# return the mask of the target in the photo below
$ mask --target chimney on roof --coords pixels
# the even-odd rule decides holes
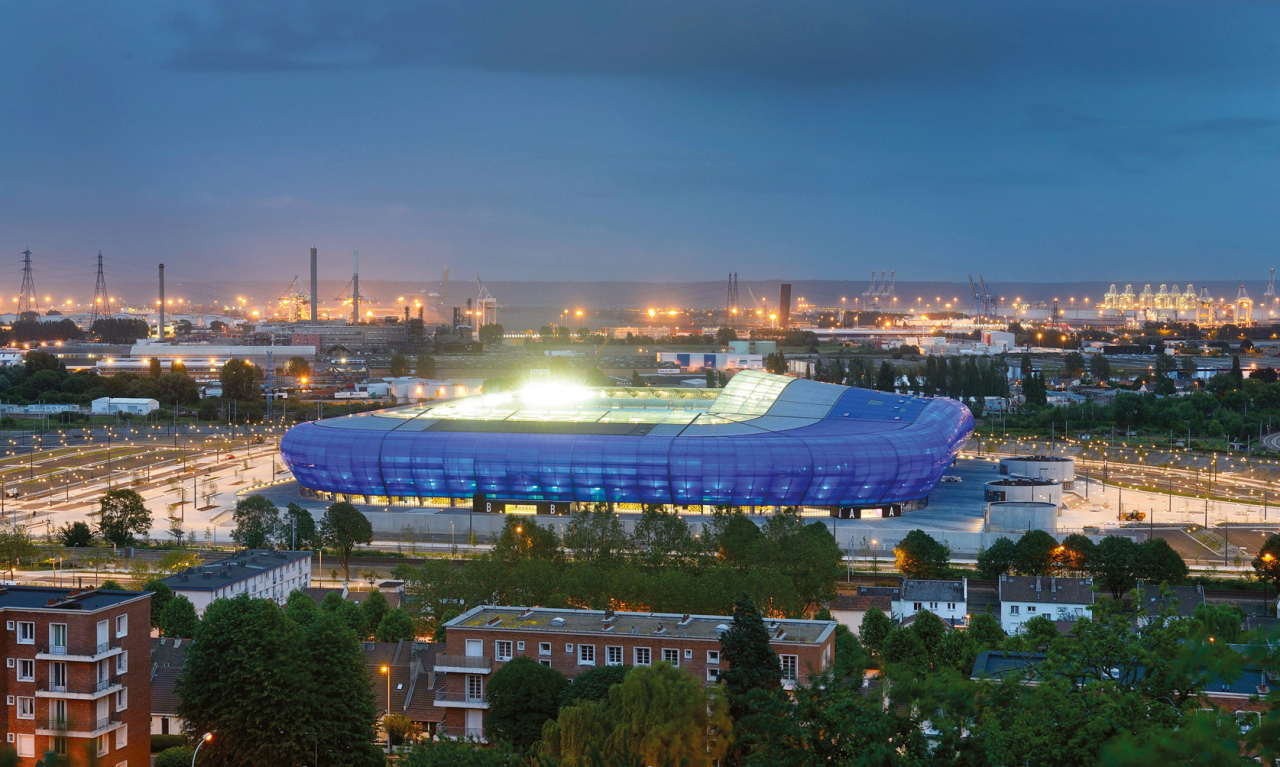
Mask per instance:
[[[529,607],[524,610],[519,616],[520,619],[526,619],[533,614],[533,608]]]

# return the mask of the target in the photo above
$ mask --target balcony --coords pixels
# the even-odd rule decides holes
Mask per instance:
[[[473,673],[488,674],[492,669],[492,658],[485,656],[474,656],[439,654],[435,657],[434,670],[438,673]]]
[[[56,684],[49,682],[41,684],[36,693],[36,697],[94,700],[122,689],[122,683],[118,676],[114,678],[104,679],[89,683],[69,684]]]
[[[50,736],[90,738],[97,737],[112,729],[120,723],[120,718],[118,714],[112,713],[105,717],[53,717],[46,715],[38,716],[36,724],[36,734]]]
[[[40,643],[37,647],[37,660],[96,661],[116,653],[121,650],[119,641],[108,641],[101,643],[81,643],[65,645],[52,645],[48,643]]]
[[[490,704],[481,696],[476,696],[466,692],[458,692],[439,690],[436,696],[435,703],[438,707],[451,708],[488,709]]]

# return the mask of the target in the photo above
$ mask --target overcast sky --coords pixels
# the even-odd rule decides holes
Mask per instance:
[[[349,271],[350,251],[358,249],[367,279],[431,279],[447,263],[456,279],[718,279],[735,270],[745,279],[862,278],[873,268],[897,269],[898,280],[945,280],[983,271],[987,279],[1185,282],[1212,278],[1261,280],[1280,252],[1280,76],[1280,4],[1265,2],[894,2],[713,0],[458,0],[454,2],[130,2],[2,4],[0,19],[0,280],[29,245],[49,280],[74,275],[100,248],[120,270],[166,261],[175,279],[285,279],[306,271],[306,249],[320,246],[329,278]]]

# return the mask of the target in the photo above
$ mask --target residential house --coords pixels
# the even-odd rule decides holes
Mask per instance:
[[[1095,597],[1092,577],[1064,578],[1002,575],[998,581],[999,597],[1001,605],[1001,624],[1006,633],[1013,634],[1020,632],[1024,623],[1034,617],[1043,616],[1052,621],[1073,621],[1079,617],[1091,615]]]
[[[904,621],[923,611],[931,612],[953,627],[967,625],[968,601],[967,577],[957,581],[951,580],[916,580],[904,578],[901,581],[900,594],[893,602],[893,616],[900,621]]]
[[[151,699],[151,718],[150,733],[154,735],[182,734],[186,723],[177,714],[178,698],[175,686],[182,671],[187,651],[191,643],[189,639],[172,638],[151,638],[151,681],[150,685]]]

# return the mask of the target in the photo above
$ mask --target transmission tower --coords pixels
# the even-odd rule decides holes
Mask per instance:
[[[23,279],[18,304],[18,318],[29,312],[39,313],[38,304],[34,286],[31,261],[32,252],[28,248],[22,252],[23,257]]]
[[[90,331],[99,319],[103,319],[111,315],[104,273],[103,262],[103,256],[100,250],[97,259],[97,271],[94,295],[91,310]]]

